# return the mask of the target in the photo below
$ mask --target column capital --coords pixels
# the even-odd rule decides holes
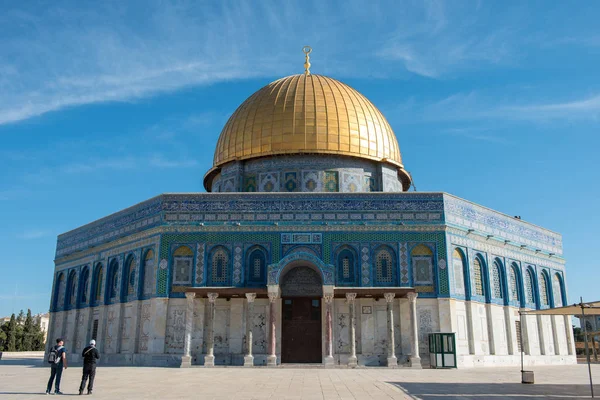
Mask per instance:
[[[346,293],[346,300],[348,303],[353,302],[355,301],[357,294],[358,293]]]
[[[215,303],[215,302],[218,297],[218,293],[207,293],[207,296],[210,303]]]
[[[332,301],[334,296],[335,295],[327,293],[329,294],[324,294],[323,297],[324,301],[328,304],[330,304]]]
[[[247,299],[248,302],[251,303],[255,301],[257,293],[245,293],[245,295]]]
[[[268,295],[270,303],[274,303],[279,297],[278,293],[270,292]]]
[[[407,292],[407,297],[410,303],[415,303],[418,296],[418,293],[414,292],[409,292],[408,294]]]
[[[385,297],[387,303],[391,303],[395,297],[395,293],[384,293],[384,297]]]
[[[196,297],[196,293],[194,292],[186,292],[185,295],[188,300],[192,300]]]

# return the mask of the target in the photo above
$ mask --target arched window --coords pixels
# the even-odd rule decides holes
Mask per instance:
[[[143,291],[144,295],[148,296],[153,294],[156,270],[155,269],[154,254],[153,250],[148,250],[145,255],[144,259],[143,276]]]
[[[86,304],[88,302],[88,298],[89,288],[88,289],[89,281],[89,269],[87,266],[83,271],[83,272],[80,279],[80,284],[81,302],[82,304]]]
[[[498,299],[502,299],[504,298],[503,294],[504,290],[502,278],[502,273],[500,261],[494,259],[493,268],[493,286],[494,298]]]
[[[530,304],[534,304],[535,302],[534,291],[534,279],[532,271],[528,268],[526,271],[526,278],[524,283],[525,289],[526,299],[526,303]]]
[[[428,285],[433,283],[432,275],[433,273],[433,252],[429,247],[423,244],[416,245],[411,252],[411,258],[413,270],[413,279],[415,284]]]
[[[211,253],[211,275],[210,275],[212,284],[218,286],[226,286],[229,281],[229,252],[223,247],[218,246]]]
[[[352,248],[348,247],[343,247],[337,254],[337,284],[340,286],[355,286],[356,268],[356,260],[357,262],[356,252]]]
[[[385,246],[385,247],[380,248],[376,251],[375,256],[376,281],[378,285],[395,285],[395,264],[394,260],[393,251],[389,247]]]
[[[559,273],[555,273],[553,277],[553,285],[554,301],[554,305],[555,307],[559,307],[563,306],[563,290],[562,279]]]
[[[475,257],[473,261],[473,272],[474,284],[473,291],[474,289],[474,294],[480,296],[484,296],[483,268],[479,257]]]
[[[465,283],[464,279],[465,275],[464,273],[465,265],[465,261],[464,254],[459,249],[455,248],[453,254],[453,270],[455,286],[456,293],[463,295],[465,294]]]
[[[101,300],[102,292],[103,270],[103,267],[101,263],[100,263],[96,265],[95,285],[94,292],[94,300],[95,302],[99,302]]]
[[[248,266],[247,270],[248,276],[248,282],[252,284],[264,284],[266,279],[266,253],[264,249],[260,247],[255,247],[249,251],[248,260],[247,258]]]
[[[76,273],[77,272],[73,271],[69,274],[68,287],[68,302],[70,306],[75,306],[77,297],[76,292]]]
[[[180,246],[174,251],[173,256],[173,285],[187,285],[191,284],[192,275],[193,259],[194,254],[190,247],[186,246]]]
[[[539,275],[539,282],[540,304],[548,307],[549,303],[549,299],[548,286],[547,278],[546,274],[542,271]]]
[[[118,292],[118,274],[119,264],[117,260],[113,259],[110,264],[109,273],[108,278],[109,278],[107,287],[108,299],[110,301],[116,300]]]
[[[55,308],[64,307],[65,287],[66,287],[64,274],[60,273],[57,278],[55,286]]]
[[[511,301],[521,302],[521,297],[519,281],[518,267],[516,263],[512,263],[510,270],[510,297]]]
[[[123,286],[124,294],[128,296],[136,293],[135,286],[135,275],[136,271],[135,266],[135,258],[132,254],[126,259],[125,266],[125,270]]]

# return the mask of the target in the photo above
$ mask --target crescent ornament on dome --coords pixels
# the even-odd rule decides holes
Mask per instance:
[[[308,76],[310,75],[310,66],[311,68],[310,58],[309,54],[312,52],[312,48],[309,46],[304,46],[302,50],[305,55],[305,61],[304,65],[305,71],[305,75]]]

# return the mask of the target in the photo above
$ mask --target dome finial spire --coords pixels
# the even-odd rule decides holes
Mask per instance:
[[[309,54],[312,52],[312,48],[309,46],[304,46],[303,49],[302,49],[305,55],[305,62],[304,64],[305,72],[304,72],[306,76],[309,76],[310,74],[310,66],[311,68],[310,58]]]

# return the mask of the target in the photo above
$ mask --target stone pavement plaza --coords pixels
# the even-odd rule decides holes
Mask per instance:
[[[498,368],[447,370],[424,370],[373,368],[344,369],[302,368],[268,368],[218,367],[212,368],[194,367],[190,369],[125,367],[98,367],[93,399],[117,399],[121,400],[140,399],[166,400],[175,399],[413,399],[479,399],[500,398],[504,399],[583,398],[589,397],[587,366],[582,364],[571,366],[534,367],[536,385],[521,385],[518,368]],[[39,362],[39,358],[31,359],[5,357],[0,363],[0,399],[22,400],[39,398],[43,395],[49,374],[49,369],[31,365]],[[65,371],[61,388],[65,394],[76,395],[81,375],[81,367],[72,366]],[[600,397],[600,365],[593,365],[596,392]]]

